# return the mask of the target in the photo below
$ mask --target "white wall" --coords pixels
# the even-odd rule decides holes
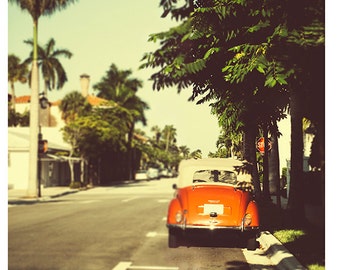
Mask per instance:
[[[28,179],[29,167],[28,163],[29,157],[29,152],[24,151],[26,152],[9,152],[8,155],[8,187],[12,189],[27,189],[28,187]]]

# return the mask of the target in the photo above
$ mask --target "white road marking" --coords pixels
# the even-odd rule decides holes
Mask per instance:
[[[146,235],[146,237],[153,237],[157,236],[157,232],[148,232]]]
[[[158,266],[131,266],[126,270],[177,270],[180,268],[178,267],[168,267],[164,266],[166,267]]]
[[[122,200],[122,202],[128,202],[136,199],[140,197],[132,197]]]
[[[158,202],[161,203],[165,203],[169,202],[169,199],[159,199]]]
[[[168,236],[168,234],[166,233],[162,233],[152,232],[148,232],[146,235],[146,237],[153,238],[151,237],[162,236],[160,237]]]
[[[100,202],[100,200],[89,200],[85,201],[81,201],[78,203],[83,204],[88,204],[96,202]]]
[[[131,267],[132,262],[120,262],[111,270],[125,270],[129,269],[130,265]]]
[[[177,270],[180,268],[178,267],[160,266],[132,266],[132,262],[120,262],[111,270]]]

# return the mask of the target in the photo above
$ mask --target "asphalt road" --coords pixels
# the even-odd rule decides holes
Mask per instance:
[[[154,270],[207,270],[232,269],[236,270],[257,269],[275,269],[269,266],[270,262],[255,252],[245,251],[235,239],[230,239],[226,242],[217,237],[194,238],[188,241],[185,246],[170,250],[167,245],[167,229],[165,225],[165,220],[168,204],[173,195],[172,184],[175,179],[163,179],[159,181],[142,182],[114,187],[103,187],[72,194],[47,201],[33,204],[22,204],[9,207],[8,212],[8,270],[79,270],[131,270],[135,269]]]

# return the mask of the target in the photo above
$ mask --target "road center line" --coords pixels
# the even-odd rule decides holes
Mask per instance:
[[[122,202],[128,202],[136,199],[140,197],[132,197],[122,200]]]

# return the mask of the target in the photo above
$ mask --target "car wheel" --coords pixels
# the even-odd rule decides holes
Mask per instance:
[[[171,248],[177,248],[179,246],[180,242],[180,237],[179,233],[175,230],[171,229],[169,229],[168,238],[168,247]]]
[[[253,250],[251,251],[257,250],[255,249],[259,247],[259,242],[255,239],[257,238],[249,238],[247,241],[247,250]]]

